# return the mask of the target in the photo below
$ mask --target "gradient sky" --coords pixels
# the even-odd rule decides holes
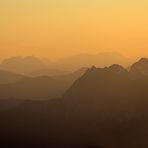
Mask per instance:
[[[130,57],[140,56],[144,56],[148,55],[148,0],[126,0],[122,1],[116,0],[0,0],[0,58],[18,55],[32,55],[44,57],[48,57],[54,59],[73,54],[86,53],[96,53],[106,51],[116,51]]]

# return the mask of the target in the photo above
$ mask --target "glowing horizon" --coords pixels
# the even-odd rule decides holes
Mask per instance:
[[[148,1],[144,0],[141,1],[127,0],[120,2],[116,0],[106,0],[102,1],[94,0],[90,1],[86,0],[38,0],[28,0],[24,1],[14,0],[6,0],[0,2],[0,15],[1,19],[0,28],[0,58],[5,58],[10,56],[27,55],[32,55],[42,57],[47,57],[52,59],[56,59],[67,56],[76,54],[85,53],[95,54],[101,52],[118,52],[128,57],[132,57],[148,56],[148,46],[147,42],[148,38]]]

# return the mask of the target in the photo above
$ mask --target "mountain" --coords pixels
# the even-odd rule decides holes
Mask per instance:
[[[7,59],[3,60],[1,64],[0,65],[0,69],[7,71],[11,71],[10,72],[23,74],[25,75],[34,77],[45,76],[62,75],[70,73],[69,71],[57,69],[54,63],[50,61],[47,59],[42,59],[32,56],[27,56],[25,57],[14,57]]]
[[[103,52],[105,53],[93,54],[95,55],[87,54],[82,54],[66,57],[57,61],[53,62],[52,62],[48,59],[41,59],[33,56],[19,57],[21,56],[15,57],[13,57],[3,60],[1,64],[0,65],[0,69],[16,73],[18,73],[30,76],[43,76],[64,75],[70,73],[68,72],[76,71],[76,70],[81,68],[82,67],[89,67],[92,65],[96,65],[97,67],[101,67],[108,66],[115,63],[118,63],[122,65],[126,66],[130,64],[132,60],[127,58],[122,55],[118,53],[108,52]]]
[[[60,60],[56,63],[56,66],[62,69],[73,70],[79,69],[81,67],[90,67],[92,65],[96,65],[97,67],[101,67],[108,66],[112,64],[117,63],[122,65],[127,66],[131,63],[132,60],[127,58],[122,55],[118,53],[110,52],[102,52],[104,53],[94,54],[95,55],[87,54],[81,54],[67,57]]]
[[[94,66],[91,67],[93,68],[88,69],[86,73],[79,79],[76,81],[75,82],[67,92],[64,96],[76,100],[83,99],[83,98],[87,100],[88,99],[90,99],[90,101],[96,101],[97,98],[99,98],[111,95],[120,95],[121,92],[118,92],[125,89],[123,88],[127,86],[126,82],[129,83],[130,78],[129,78],[127,70],[122,67],[123,66],[117,65],[111,65],[113,66],[102,68],[97,68]],[[106,93],[107,92],[109,93]],[[117,94],[114,94],[115,93]]]
[[[108,67],[102,68],[97,68],[93,65],[92,68],[88,69],[86,73],[74,83],[70,89],[69,89],[65,95],[71,98],[75,98],[79,99],[85,98],[89,98],[91,99],[101,97],[103,96],[110,97],[111,94],[112,98],[115,95],[117,99],[117,95],[122,95],[123,98],[123,94],[133,95],[134,99],[135,98],[146,95],[146,88],[148,81],[148,59],[144,58],[142,58],[137,62],[132,65],[129,71],[129,72],[124,68],[122,66],[114,64],[114,65]],[[139,76],[140,73],[140,78]]]
[[[35,70],[44,69],[49,67],[40,59],[32,56],[28,56],[26,57],[14,57],[7,59],[3,60],[0,66],[0,70],[1,69],[17,73],[26,74],[27,74]]]
[[[11,146],[23,145],[26,147],[47,147],[56,148],[60,147],[101,148],[148,148],[148,143],[147,139],[148,131],[148,108],[147,110],[148,102],[148,76],[144,74],[139,76],[139,70],[132,72],[132,70],[128,71],[123,67],[115,63],[114,65],[102,68],[97,68],[94,66],[86,70],[86,72],[79,77],[66,92],[63,97],[51,99],[51,100],[34,100],[25,101],[15,108],[0,112],[0,128],[1,132],[0,139],[6,144],[11,144]],[[47,77],[41,78],[41,76],[36,84],[38,87],[42,87],[42,82],[48,81]],[[36,82],[36,78],[28,81],[26,86],[31,85],[32,81]],[[143,68],[140,68],[140,71],[147,71],[147,67]],[[51,77],[50,84],[55,84],[55,82]],[[142,61],[144,60],[142,58],[138,63]],[[22,80],[24,84],[27,81]],[[136,63],[131,66],[135,67]]]
[[[148,76],[148,59],[146,58],[142,58],[137,62],[135,63],[131,66],[130,71],[132,73],[140,74],[143,75]]]
[[[0,84],[4,84],[16,82],[17,81],[24,77],[26,76],[23,76],[23,75],[10,72],[2,70],[0,70]]]

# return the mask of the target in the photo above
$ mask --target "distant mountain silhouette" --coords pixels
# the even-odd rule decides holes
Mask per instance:
[[[24,77],[26,76],[23,76],[23,75],[10,72],[2,70],[0,70],[0,84],[4,84],[16,82],[17,81]]]
[[[16,73],[18,73],[30,76],[44,76],[63,75],[81,68],[82,67],[89,67],[92,65],[96,65],[97,67],[101,67],[108,66],[112,64],[117,63],[126,66],[130,64],[132,60],[127,58],[122,55],[118,53],[106,52],[102,53],[96,54],[93,55],[89,54],[83,54],[66,57],[57,61],[53,62],[52,62],[48,59],[42,59],[32,56],[20,57],[22,56],[15,57],[11,57],[2,61],[2,62],[0,65],[0,69]]]
[[[68,70],[79,69],[81,67],[90,67],[92,65],[96,65],[97,67],[101,67],[108,66],[112,64],[117,63],[122,65],[127,66],[131,63],[132,60],[127,58],[122,55],[118,53],[108,52],[102,52],[104,53],[94,54],[95,55],[87,54],[81,54],[68,57],[62,59],[57,63],[57,67],[61,68],[62,69],[70,69]]]
[[[32,56],[28,56],[26,57],[14,57],[7,59],[3,60],[0,66],[0,70],[1,69],[17,73],[26,74],[31,72],[35,70],[44,69],[49,67],[43,62],[43,61],[38,58]]]

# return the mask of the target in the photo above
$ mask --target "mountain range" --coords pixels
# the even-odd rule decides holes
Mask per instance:
[[[43,61],[38,58],[31,56],[23,57],[19,57],[19,56],[17,57],[13,57],[6,59],[5,59],[1,62],[0,69],[3,70],[4,70],[16,73],[25,74],[29,73],[35,70],[47,68],[48,67]]]
[[[47,76],[60,75],[67,74],[71,72],[75,71],[83,67],[89,67],[92,65],[96,65],[97,67],[101,67],[108,66],[112,64],[117,63],[126,66],[128,66],[133,60],[126,57],[118,53],[104,52],[105,53],[93,54],[95,55],[87,54],[83,54],[75,55],[63,58],[56,61],[51,61],[48,59],[43,59],[32,56],[20,57],[22,56],[15,57],[11,57],[2,61],[0,65],[0,69],[3,70],[15,73],[17,73],[30,76]]]
[[[3,139],[2,144],[14,146],[35,147],[48,147],[55,148],[62,147],[95,148],[148,148],[148,143],[147,139],[148,131],[148,108],[147,110],[148,102],[148,59],[142,58],[131,66],[129,70],[117,64],[102,68],[97,68],[94,66],[88,69],[78,78],[64,94],[62,97],[57,97],[50,100],[26,100],[10,108],[0,111],[0,127],[1,133],[0,138]],[[47,77],[40,77],[39,81],[37,85],[42,84],[43,80],[47,82]],[[30,84],[30,82],[33,82],[32,78],[27,83],[27,88]],[[56,83],[51,80],[53,88]],[[26,83],[23,79],[20,82]],[[30,79],[29,77],[24,79]]]
[[[121,64],[122,65],[126,67],[130,65],[134,60],[126,57],[119,53],[113,52],[101,52],[103,53],[93,54],[83,54],[75,55],[63,58],[64,59],[59,60],[57,64],[56,63],[57,68],[58,66],[63,69],[73,70],[73,69],[75,70],[80,68],[81,67],[90,67],[92,65],[96,65],[98,67],[102,67],[111,65],[115,63]]]
[[[33,100],[31,99],[40,100],[45,100],[57,97],[61,97],[65,92],[72,84],[75,80],[85,73],[85,72],[87,68],[83,68],[81,69],[71,73],[58,75],[52,76],[36,76],[38,77],[25,76],[20,74],[16,74],[11,72],[7,72],[2,70],[0,72],[0,99],[18,99]]]

